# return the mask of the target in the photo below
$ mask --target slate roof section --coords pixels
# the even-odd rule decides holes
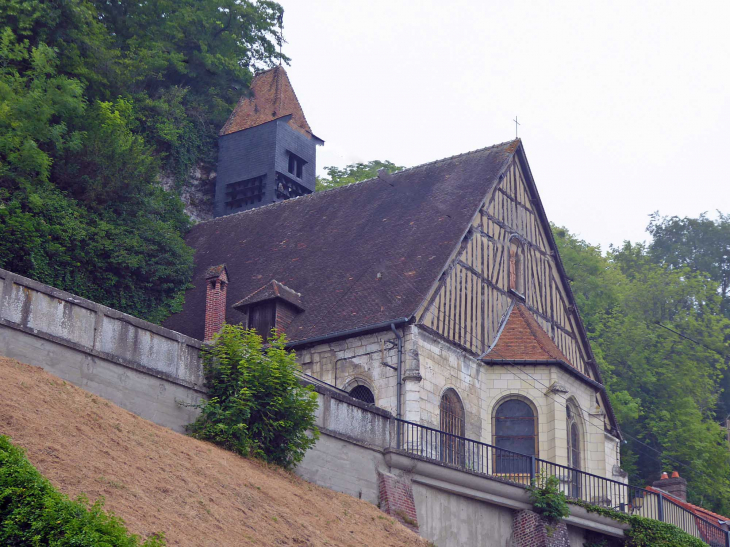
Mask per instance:
[[[496,342],[487,354],[488,358],[511,360],[558,360],[573,365],[556,345],[550,337],[542,328],[529,310],[522,304],[517,303],[510,311],[506,319],[506,323],[500,333]]]
[[[294,128],[313,137],[312,132],[284,68],[280,66],[257,74],[252,81],[250,88],[250,96],[242,97],[239,101],[233,112],[221,130],[219,135],[224,135],[256,126],[287,116],[292,116],[288,123]]]
[[[233,305],[234,308],[239,309],[254,304],[275,299],[281,299],[291,304],[300,310],[304,310],[301,294],[296,292],[275,280],[273,280]]]
[[[232,306],[274,279],[302,295],[306,310],[296,316],[287,330],[289,341],[299,341],[410,317],[414,314],[445,268],[452,252],[456,249],[488,193],[496,184],[521,142],[517,140],[408,169],[392,175],[305,196],[218,218],[195,225],[185,240],[195,251],[194,288],[187,292],[183,310],[164,321],[166,327],[199,339],[203,339],[205,300],[205,272],[213,265],[225,264],[229,278],[226,318],[229,323],[239,323],[244,316]]]

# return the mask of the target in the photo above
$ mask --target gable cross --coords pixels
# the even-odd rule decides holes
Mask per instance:
[[[513,121],[515,122],[516,126],[516,138],[518,138],[518,126],[521,125],[517,120],[517,115]]]

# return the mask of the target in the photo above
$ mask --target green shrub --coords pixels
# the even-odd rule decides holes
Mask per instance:
[[[193,437],[210,441],[241,455],[249,455],[289,468],[301,461],[306,451],[315,443],[319,433],[315,425],[317,398],[311,386],[303,386],[295,374],[298,369],[294,353],[284,349],[285,340],[283,336],[274,336],[265,349],[261,338],[252,330],[246,330],[239,326],[225,325],[212,344],[203,351],[203,359],[210,400],[200,405],[202,415],[187,428]]]
[[[0,544],[8,546],[99,547],[161,547],[166,544],[160,536],[153,537],[142,543],[139,537],[128,533],[121,518],[105,513],[101,500],[91,505],[82,497],[72,501],[56,490],[32,465],[26,458],[22,449],[14,446],[6,436],[0,436]]]
[[[641,517],[635,516],[630,518],[631,529],[625,532],[626,541],[625,547],[708,547],[705,542],[686,533],[676,526],[666,523]]]
[[[531,484],[528,489],[533,506],[535,512],[550,522],[555,523],[565,517],[569,516],[570,512],[566,496],[559,488],[559,479],[554,476],[546,476],[541,473]]]
[[[631,515],[611,509],[571,500],[572,504],[583,507],[589,512],[613,519],[618,522],[630,524],[631,528],[625,532],[625,547],[651,547],[655,546],[670,547],[707,547],[706,543],[686,533],[674,525],[635,515]],[[612,545],[615,540],[607,540],[607,546]]]

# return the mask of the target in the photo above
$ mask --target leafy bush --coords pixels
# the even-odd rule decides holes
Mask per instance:
[[[26,458],[22,449],[14,446],[6,436],[0,436],[0,544],[8,546],[32,546],[51,545],[55,547],[161,547],[166,544],[160,536],[153,537],[141,543],[140,537],[128,533],[121,518],[105,513],[101,500],[90,506],[85,499],[70,500],[54,488],[32,465]]]
[[[303,386],[295,374],[298,369],[294,352],[286,351],[284,335],[275,335],[264,349],[262,339],[255,331],[232,325],[225,325],[212,344],[203,351],[206,379],[210,400],[200,405],[202,415],[187,428],[193,437],[213,442],[236,453],[253,456],[289,468],[301,461],[306,451],[313,446],[319,434],[314,422],[318,399],[311,386]]]
[[[541,473],[531,484],[528,488],[535,512],[550,522],[555,523],[565,517],[569,516],[570,512],[566,496],[559,488],[559,479],[554,476],[546,476]]]
[[[631,529],[624,532],[627,539],[625,547],[654,547],[658,546],[667,547],[708,547],[705,542],[686,533],[674,525],[641,517],[635,516],[630,518]]]
[[[707,547],[706,543],[686,533],[679,528],[671,524],[635,515],[631,515],[608,508],[577,501],[571,500],[572,504],[583,507],[589,512],[613,519],[622,523],[630,524],[631,528],[625,532],[625,540],[624,547],[650,547],[654,546],[673,547]],[[606,539],[607,547],[616,543],[614,539]],[[585,544],[585,547],[594,547],[597,542],[592,545]]]

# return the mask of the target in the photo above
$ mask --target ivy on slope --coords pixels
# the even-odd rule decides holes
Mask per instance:
[[[165,541],[157,535],[142,542],[139,537],[128,533],[121,519],[104,511],[102,502],[98,501],[91,506],[83,497],[73,501],[56,490],[33,466],[26,458],[23,451],[12,444],[7,436],[0,436],[0,544],[8,546],[43,545],[58,547],[164,547]]]
[[[0,0],[0,266],[156,323],[179,309],[192,273],[192,251],[183,242],[189,223],[178,195],[161,190],[157,182],[161,172],[173,173],[181,184],[197,162],[213,162],[216,155],[216,132],[250,82],[252,67],[276,61],[277,27],[281,7],[273,1],[154,0],[142,3],[123,0]]]

